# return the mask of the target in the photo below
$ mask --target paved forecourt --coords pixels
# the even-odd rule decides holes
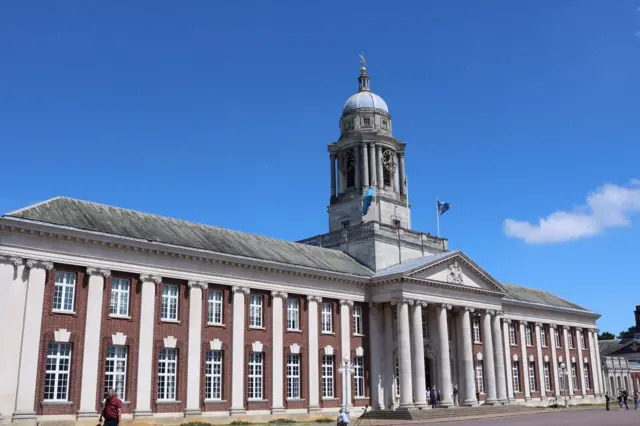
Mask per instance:
[[[571,411],[521,415],[498,418],[488,418],[476,420],[464,420],[447,422],[453,426],[601,426],[605,425],[626,426],[635,426],[640,424],[640,412],[631,410],[627,411],[623,411],[616,409],[608,412],[603,409],[601,410],[592,409]]]

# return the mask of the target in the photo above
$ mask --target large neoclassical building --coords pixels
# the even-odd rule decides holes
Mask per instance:
[[[405,174],[405,143],[394,138],[392,119],[385,101],[371,91],[367,70],[362,67],[357,92],[345,102],[340,121],[340,138],[328,146],[331,170],[328,233],[297,242],[282,241],[63,197],[59,197],[0,217],[0,315],[2,320],[0,362],[0,410],[2,422],[95,421],[106,389],[114,388],[124,403],[125,416],[146,421],[194,416],[228,421],[227,416],[333,416],[344,395],[355,410],[368,404],[375,410],[426,408],[425,389],[438,388],[442,407],[453,405],[453,388],[457,386],[460,405],[521,403],[545,405],[554,393],[569,395],[571,403],[593,402],[603,394],[596,325],[597,314],[546,292],[500,283],[464,253],[449,249],[447,240],[412,230]],[[340,364],[346,357],[354,366],[345,392],[341,385]],[[370,209],[362,216],[363,196],[371,186],[377,191]]]

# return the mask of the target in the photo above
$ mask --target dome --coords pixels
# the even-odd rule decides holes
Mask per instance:
[[[388,114],[389,112],[387,104],[381,97],[370,91],[364,90],[352,95],[346,102],[343,109],[343,115],[351,111],[358,109],[372,108],[377,110],[381,110]]]

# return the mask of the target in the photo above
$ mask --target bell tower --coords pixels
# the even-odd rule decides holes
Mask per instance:
[[[387,104],[382,98],[371,91],[371,81],[366,68],[364,58],[361,57],[361,67],[358,79],[358,92],[349,98],[345,103],[340,120],[340,139],[328,145],[331,168],[331,195],[328,209],[330,232],[370,222],[376,222],[409,230],[411,225],[404,157],[405,144],[395,139],[392,132],[392,120]],[[363,216],[363,200],[370,187],[374,189],[375,195],[368,210]]]

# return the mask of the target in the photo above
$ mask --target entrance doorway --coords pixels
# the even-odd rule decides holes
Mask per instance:
[[[424,360],[425,370],[425,383],[427,388],[430,389],[434,386],[434,383],[432,379],[431,368],[431,359],[427,357],[426,356]]]

